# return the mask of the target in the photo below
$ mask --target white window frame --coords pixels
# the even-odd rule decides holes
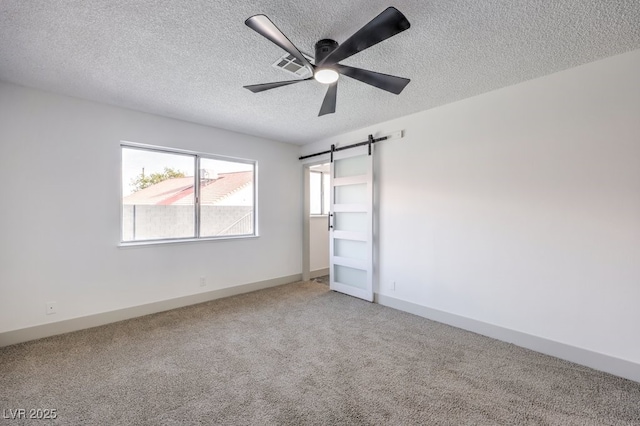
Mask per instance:
[[[312,217],[327,216],[329,211],[329,206],[325,206],[325,192],[330,190],[326,188],[325,181],[324,177],[331,174],[328,172],[319,171],[313,170],[309,170],[310,174],[315,173],[320,175],[320,214],[314,213],[310,213],[311,218]]]
[[[124,141],[120,142],[120,241],[119,246],[133,246],[202,241],[216,241],[240,239],[255,238],[259,237],[258,228],[258,162],[253,160],[188,150]],[[194,156],[194,233],[195,237],[183,237],[142,240],[123,240],[123,197],[123,173],[122,154],[123,148],[180,155]],[[200,159],[209,159],[240,163],[253,165],[253,206],[252,225],[253,233],[249,234],[200,237],[200,171]]]

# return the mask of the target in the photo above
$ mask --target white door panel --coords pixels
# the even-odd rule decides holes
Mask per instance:
[[[330,289],[373,302],[373,162],[367,146],[362,146],[335,153],[331,165],[331,184],[330,243]]]

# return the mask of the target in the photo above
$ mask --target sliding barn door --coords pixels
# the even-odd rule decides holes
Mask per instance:
[[[369,154],[369,146],[362,146],[334,153],[334,159],[331,165],[331,209],[329,218],[330,240],[330,289],[373,302],[373,156]]]

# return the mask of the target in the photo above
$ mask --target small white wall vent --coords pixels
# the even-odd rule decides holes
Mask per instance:
[[[305,67],[302,64],[298,59],[289,54],[284,55],[271,65],[274,67],[280,69],[288,73],[297,77],[306,78],[311,77],[312,73]],[[313,62],[313,58],[303,53],[309,62]]]

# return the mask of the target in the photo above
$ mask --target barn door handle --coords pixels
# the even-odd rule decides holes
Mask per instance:
[[[329,213],[327,217],[328,217],[328,230],[330,231],[333,227],[331,221],[331,219],[333,215],[332,213]]]

